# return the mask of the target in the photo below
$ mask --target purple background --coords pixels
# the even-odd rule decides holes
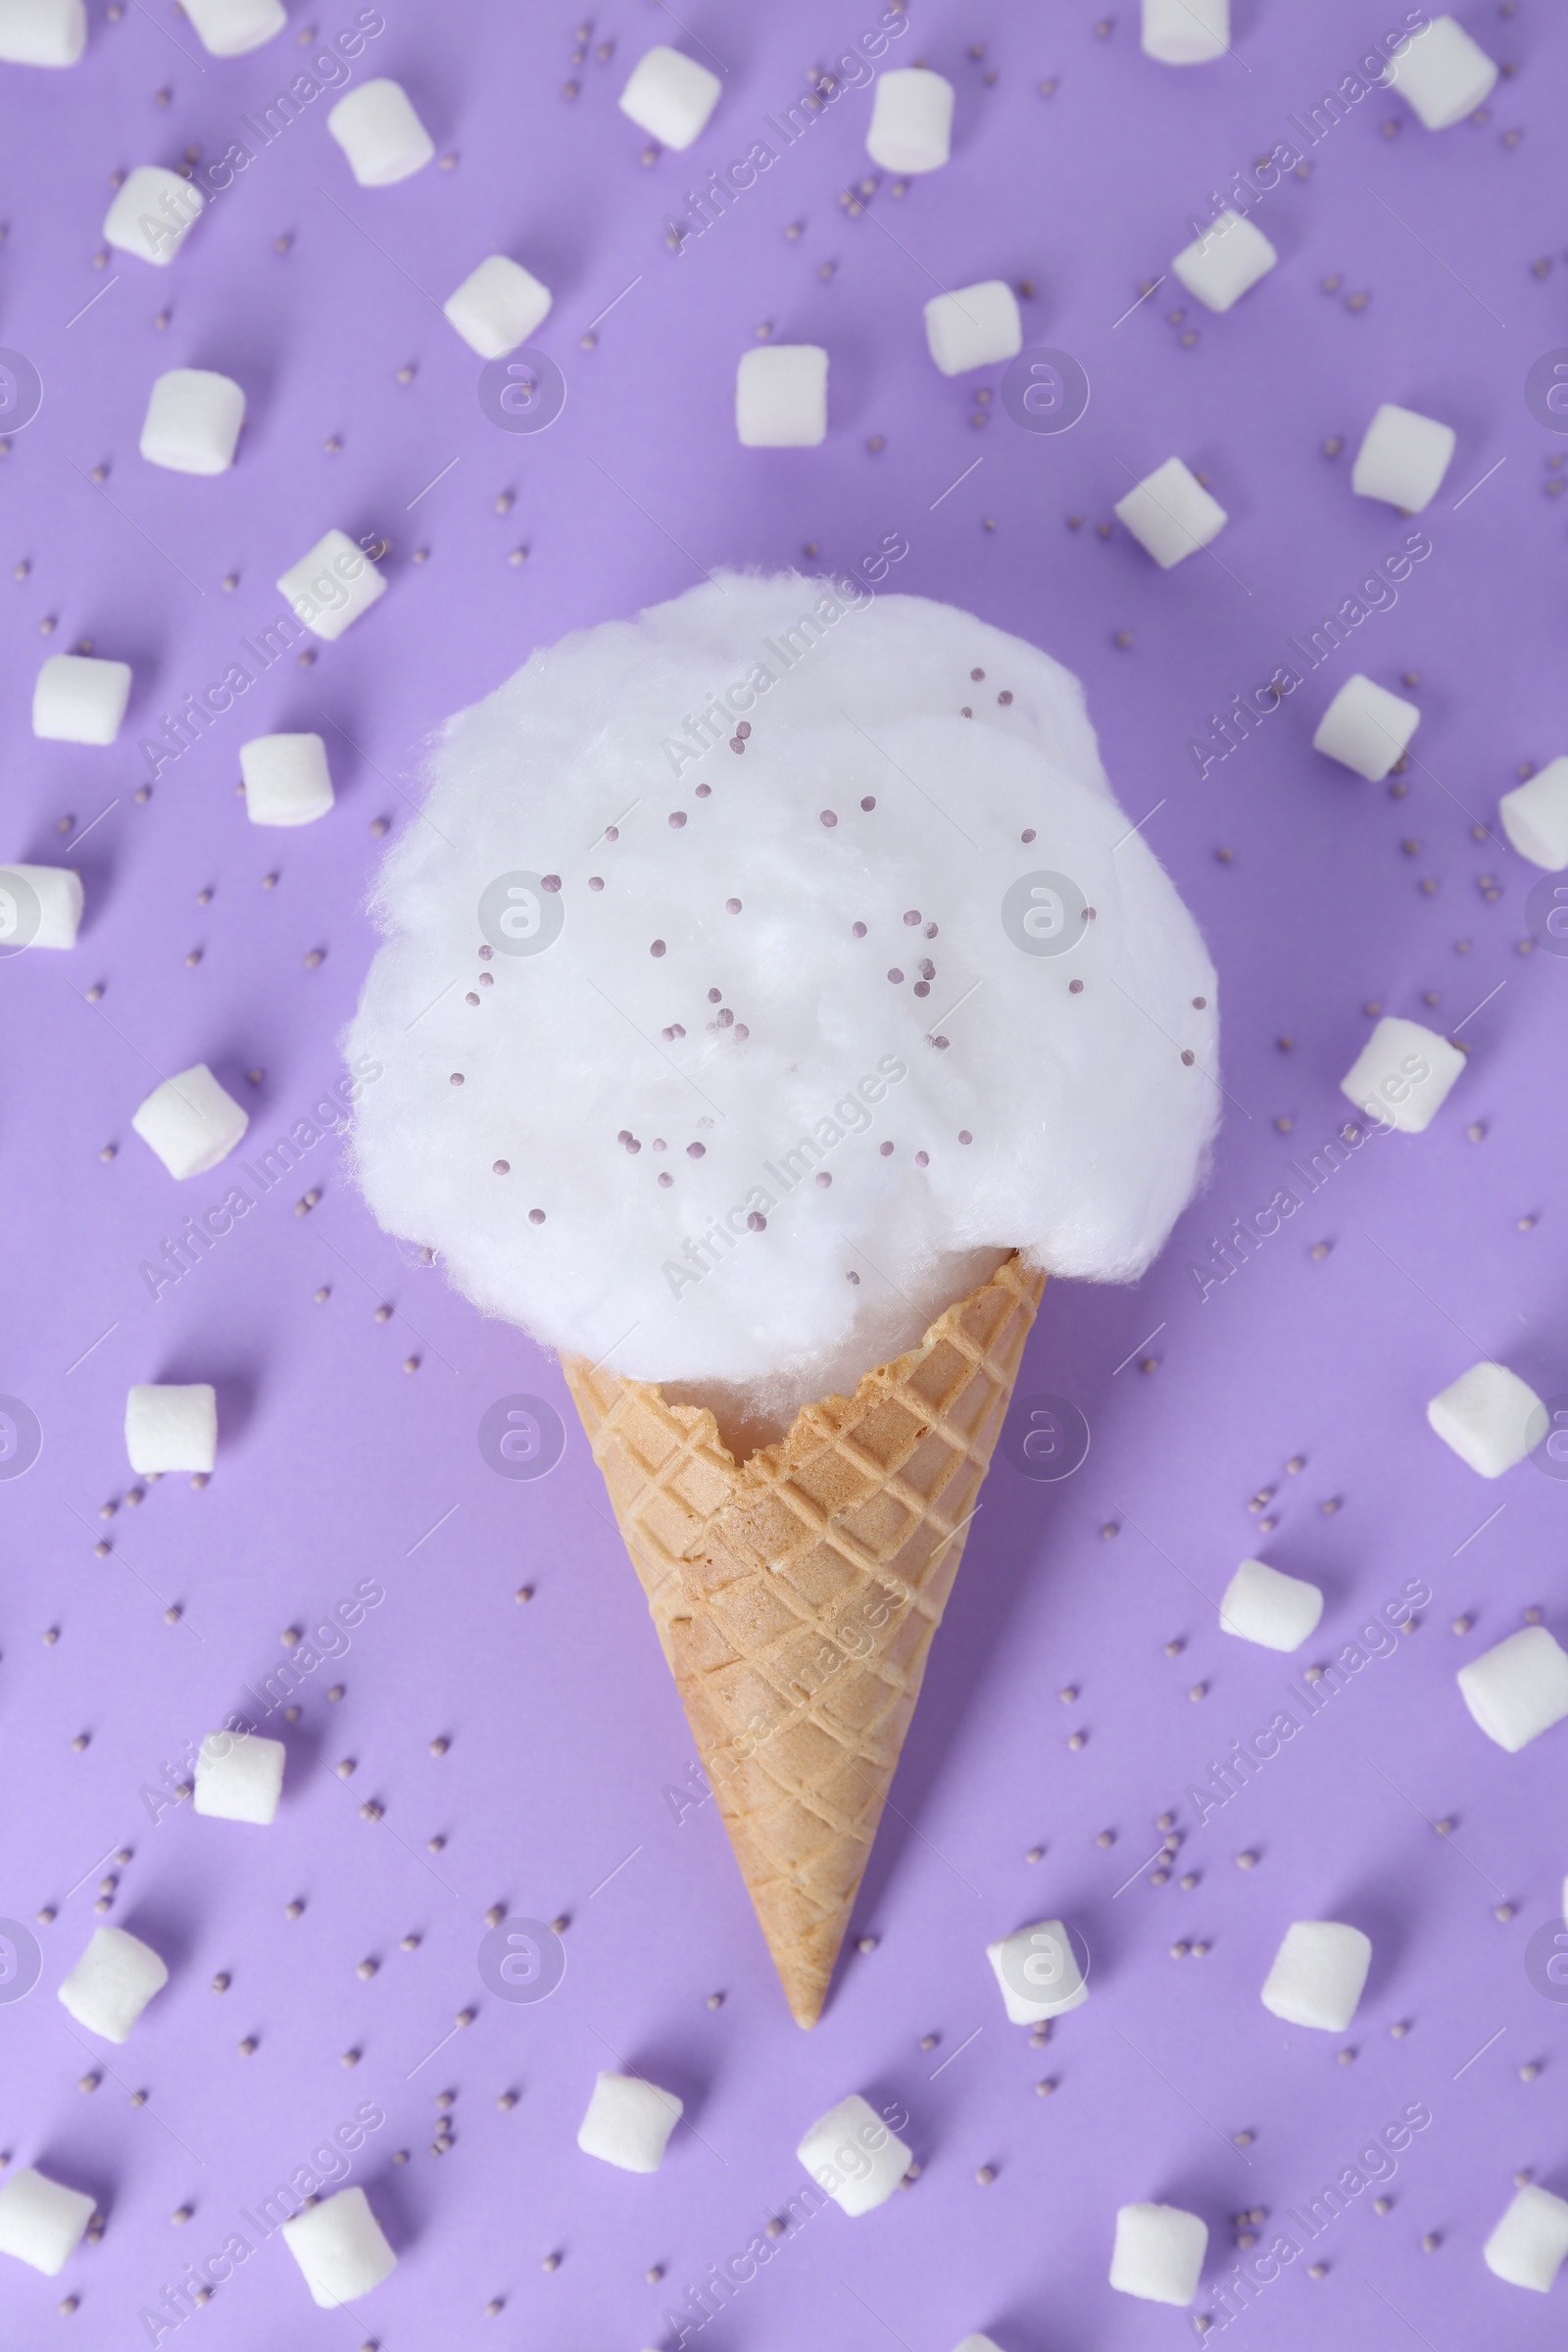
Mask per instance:
[[[0,2011],[0,2149],[88,2188],[109,2218],[58,2283],[7,2263],[0,2293],[9,2342],[51,2341],[63,2292],[81,2298],[74,2341],[131,2345],[139,2312],[365,2099],[388,2122],[355,2161],[402,2258],[373,2298],[318,2314],[273,2239],[170,2341],[305,2347],[662,2342],[661,2312],[744,2244],[799,2182],[802,2130],[851,2088],[903,2103],[917,2187],[854,2227],[830,2210],[744,2289],[710,2340],[781,2352],[803,2340],[942,2352],[983,2328],[1006,2352],[1127,2352],[1186,2335],[1186,2316],[1111,2293],[1108,2247],[1123,2201],[1169,2198],[1202,2213],[1212,2279],[1234,2261],[1232,2216],[1312,2196],[1404,2104],[1430,2107],[1382,2218],[1360,2197],[1234,2339],[1267,2351],[1505,2341],[1520,2352],[1560,2340],[1555,2302],[1500,2285],[1479,2250],[1524,2167],[1568,2193],[1563,2017],[1526,1979],[1565,1867],[1563,1732],[1512,1758],[1489,1744],[1452,1680],[1538,1604],[1568,1634],[1560,1589],[1566,1488],[1524,1466],[1480,1483],[1428,1433],[1423,1406],[1476,1356],[1494,1353],[1546,1394],[1568,1391],[1561,1217],[1568,964],[1525,954],[1536,877],[1493,827],[1519,763],[1568,749],[1563,706],[1562,514],[1545,496],[1566,444],[1530,418],[1530,363],[1567,336],[1558,120],[1568,27],[1544,0],[1463,19],[1516,75],[1483,122],[1427,136],[1395,97],[1374,93],[1259,214],[1281,265],[1229,318],[1211,318],[1167,286],[1114,325],[1234,171],[1398,22],[1366,0],[1237,0],[1235,57],[1191,74],[1146,61],[1133,1],[916,7],[889,62],[932,63],[958,86],[951,167],[852,218],[838,192],[867,172],[865,92],[847,94],[708,235],[675,257],[661,223],[879,13],[619,1],[573,65],[570,12],[394,5],[357,74],[400,77],[451,167],[362,191],[311,109],[217,202],[172,269],[93,264],[111,172],[220,151],[307,53],[279,43],[232,64],[198,53],[170,0],[94,21],[74,73],[0,71],[0,340],[31,357],[46,385],[38,418],[0,463],[7,751],[0,855],[77,861],[88,891],[85,930],[69,956],[35,953],[1,968],[5,1236],[0,1383],[39,1415],[44,1450],[0,1491],[0,1910],[25,1922],[44,1904],[43,1981]],[[876,1937],[808,2039],[789,2020],[711,1803],[676,1823],[692,1743],[557,1369],[370,1224],[326,1146],[156,1304],[137,1275],[174,1220],[222,1197],[221,1171],[178,1189],[129,1131],[158,1076],[205,1058],[247,1103],[259,1146],[283,1132],[337,1074],[335,1044],[372,951],[361,905],[386,818],[415,796],[419,739],[543,642],[682,590],[709,564],[847,564],[901,530],[910,542],[888,585],[951,600],[1044,645],[1082,674],[1128,820],[1147,831],[1203,926],[1222,975],[1227,1116],[1208,1195],[1136,1291],[1052,1287],[1022,1390],[1076,1398],[1094,1430],[1086,1466],[1062,1486],[997,1465],[855,1925]],[[1450,420],[1459,434],[1432,556],[1259,736],[1200,783],[1184,748],[1207,711],[1260,680],[1410,527],[1348,492],[1348,467],[1380,400]],[[1212,1605],[1250,1550],[1322,1582],[1322,1633],[1293,1664],[1327,1654],[1409,1577],[1435,1599],[1393,1654],[1200,1827],[1184,1788],[1233,1740],[1263,1725],[1290,1664],[1219,1635]],[[1380,1004],[1463,1031],[1472,1060],[1426,1138],[1378,1141],[1200,1304],[1187,1265],[1347,1114],[1337,1088]],[[272,1831],[151,1816],[138,1792],[283,1658],[279,1638],[375,1576],[387,1587],[346,1656],[313,1676]],[[291,656],[138,804],[138,739],[278,610],[273,582],[329,525],[391,540],[390,592],[369,617],[301,667]],[[923,349],[920,307],[939,283],[1030,278],[1030,337],[1068,348],[1094,386],[1088,416],[1063,437],[1025,434]],[[474,362],[433,305],[489,250],[509,250],[556,289],[541,340],[570,396],[534,438],[505,436],[480,414]],[[85,2049],[52,1995],[93,1926],[99,1866],[133,1848],[109,1916],[147,1934],[174,1979],[122,2050]],[[764,321],[832,352],[831,429],[817,452],[743,452],[731,424],[733,371]],[[1360,2014],[1338,2037],[1292,2032],[1256,1998],[1285,1926],[1296,1916],[1346,1917],[1375,1945]],[[149,384],[176,364],[231,372],[250,417],[235,471],[216,482],[151,468],[135,450]],[[132,1381],[213,1378],[220,1466],[204,1492],[172,1477],[100,1524],[125,1494],[124,1390]],[[1058,1912],[1087,1937],[1095,1991],[1041,2051],[1003,2023],[988,1939]],[[689,157],[640,165],[614,94],[655,39],[719,52],[726,87]],[[1401,798],[1311,751],[1317,713],[1352,666],[1396,687],[1404,671],[1425,713]],[[1232,521],[1208,560],[1162,576],[1109,518],[1130,479],[1176,452],[1208,476]],[[573,2145],[595,2070],[626,2062],[680,2092],[690,2120],[654,2180],[601,2167]],[[35,664],[82,640],[134,665],[132,705],[112,752],[33,742],[27,724]],[[238,743],[273,727],[326,736],[339,805],[298,836],[249,827],[234,793]],[[489,1905],[569,1921],[565,1983],[548,2003],[518,2006],[481,1988],[475,1955]],[[494,1399],[553,1398],[567,1451],[534,1484],[495,1476],[474,1442]],[[1139,1876],[1169,1807],[1191,1891]],[[455,2148],[431,2155],[436,2092],[456,2092]]]

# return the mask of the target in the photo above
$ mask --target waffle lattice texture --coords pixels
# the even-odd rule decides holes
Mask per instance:
[[[1006,1409],[1045,1279],[1015,1258],[935,1320],[917,1348],[865,1375],[851,1397],[832,1396],[802,1408],[784,1439],[736,1466],[707,1407],[667,1403],[661,1390],[571,1359],[564,1367],[794,2015],[806,2027],[819,2016],[986,1472]]]

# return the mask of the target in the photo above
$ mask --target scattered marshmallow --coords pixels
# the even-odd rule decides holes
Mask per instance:
[[[76,63],[83,53],[88,32],[84,0],[0,0],[0,63],[62,68]]]
[[[239,757],[247,812],[252,823],[268,826],[298,826],[320,818],[335,803],[323,738],[309,732],[269,735],[240,746]]]
[[[1198,239],[1178,253],[1170,268],[1187,290],[1213,312],[1224,313],[1278,264],[1278,253],[1266,236],[1246,217],[1226,209],[1211,221]]]
[[[443,305],[444,315],[467,344],[487,362],[504,356],[521,346],[548,316],[554,300],[549,289],[520,265],[504,255],[491,255],[479,264]]]
[[[826,438],[828,353],[815,345],[765,345],[746,351],[739,364],[736,384],[736,423],[739,442],[748,447],[806,447],[818,445]]]
[[[721,81],[710,70],[671,47],[661,45],[649,50],[637,64],[619,97],[619,109],[661,145],[671,150],[686,150],[704,130],[721,94]]]
[[[153,386],[138,447],[144,460],[168,469],[203,476],[220,473],[230,468],[245,414],[245,394],[238,384],[222,374],[203,369],[177,368],[159,376]]]
[[[1522,1379],[1498,1363],[1483,1359],[1429,1402],[1426,1413],[1430,1426],[1474,1471],[1486,1478],[1495,1478],[1524,1459],[1546,1432],[1547,1418],[1544,1403]]]
[[[877,78],[866,143],[868,154],[884,170],[903,175],[915,175],[945,166],[950,159],[955,88],[942,74],[923,67],[888,70]]]
[[[853,2094],[820,2118],[805,2134],[796,2153],[820,2187],[851,2217],[859,2217],[884,2203],[896,2190],[912,2161],[912,2151],[892,2132],[863,2096]]]
[[[70,949],[74,944],[83,909],[83,885],[74,869],[20,864],[0,867],[0,946],[19,939],[24,929],[31,934],[20,944],[59,950]]]
[[[978,2333],[967,2335],[956,2348],[955,2352],[1001,2352],[1001,2348],[991,2337]]]
[[[433,159],[436,147],[403,87],[391,78],[379,77],[367,81],[338,100],[326,117],[326,127],[345,154],[356,181],[364,187],[396,184],[416,172]]]
[[[1453,428],[1396,404],[1385,403],[1378,409],[1362,442],[1352,468],[1351,484],[1354,495],[1387,503],[1412,514],[1425,511],[1440,488],[1452,459],[1457,437]]]
[[[1371,1941],[1361,1930],[1342,1923],[1315,1921],[1295,1923],[1289,1928],[1261,1990],[1262,2004],[1288,2024],[1330,2032],[1343,2032],[1350,2024],[1363,1991],[1372,1954]]]
[[[128,702],[132,673],[127,663],[76,655],[56,655],[45,659],[36,678],[32,706],[32,727],[35,737],[106,747],[116,740]]]
[[[159,1156],[172,1175],[182,1180],[205,1172],[226,1157],[247,1131],[248,1115],[202,1063],[162,1082],[132,1114],[132,1127]]]
[[[1391,59],[1389,77],[1430,131],[1455,126],[1484,103],[1498,78],[1499,69],[1451,16],[1437,17],[1401,53]]]
[[[1426,1131],[1465,1066],[1465,1055],[1446,1038],[1418,1023],[1396,1016],[1385,1016],[1377,1021],[1369,1040],[1341,1083],[1341,1090],[1356,1107],[1383,1124],[1411,1135]]]
[[[1168,569],[1208,545],[1227,523],[1228,515],[1179,458],[1173,457],[1141,481],[1115,505],[1114,512],[1135,538],[1163,569]]]
[[[1200,2218],[1178,2208],[1156,2203],[1139,2203],[1118,2208],[1109,2281],[1113,2289],[1145,2299],[1179,2306],[1191,2305],[1196,2297],[1208,2241],[1208,2228]]]
[[[255,1734],[225,1730],[207,1734],[198,1752],[194,1778],[194,1811],[200,1815],[267,1827],[275,1819],[280,1799],[286,1752],[283,1742]]]
[[[183,0],[184,11],[208,53],[221,58],[246,54],[274,38],[286,26],[287,15],[279,0]]]
[[[346,533],[333,527],[275,583],[296,615],[321,640],[331,643],[386,592],[386,578]]]
[[[576,2139],[580,2150],[628,2172],[647,2174],[660,2170],[669,2137],[684,2109],[680,2098],[636,2077],[600,2072]]]
[[[1183,66],[1208,62],[1228,52],[1230,43],[1230,0],[1143,0],[1142,47],[1146,55],[1168,65]]]
[[[1568,2202],[1534,2183],[1521,2187],[1484,2246],[1484,2261],[1494,2276],[1508,2283],[1544,2293],[1549,2291],[1568,2252]]]
[[[65,2187],[29,2167],[12,2174],[0,2191],[0,2252],[12,2255],[47,2276],[57,2276],[80,2241],[95,2209],[93,2197]]]
[[[1499,810],[1503,828],[1513,848],[1524,858],[1552,872],[1568,868],[1568,757],[1559,756],[1533,777],[1501,797]]]
[[[1220,1603],[1220,1625],[1227,1634],[1285,1653],[1298,1649],[1316,1628],[1322,1616],[1324,1601],[1322,1591],[1312,1583],[1283,1573],[1258,1560],[1249,1559],[1240,1564]]]
[[[103,234],[109,245],[158,266],[170,265],[204,208],[205,198],[192,181],[161,166],[134,167],[117,191],[103,224]]]
[[[1530,1625],[1506,1639],[1458,1671],[1457,1679],[1466,1706],[1481,1729],[1508,1753],[1515,1753],[1568,1715],[1568,1655],[1545,1627]]]
[[[987,1953],[1001,1988],[1009,2023],[1032,2024],[1071,2011],[1088,1999],[1088,1987],[1065,1927],[1060,1921],[1048,1921],[1026,1927],[987,1946]]]
[[[1005,281],[993,279],[934,297],[924,307],[926,336],[931,357],[944,374],[951,376],[1017,356],[1022,347],[1022,319],[1016,296]]]
[[[168,1385],[133,1385],[128,1392],[125,1412],[125,1439],[130,1468],[140,1476],[171,1472],[212,1472],[216,1458],[218,1427],[216,1390],[209,1384]]]
[[[1313,738],[1313,748],[1371,781],[1383,781],[1401,759],[1421,719],[1419,708],[1383,688],[1361,673],[1355,673],[1342,686],[1325,710]]]
[[[114,2043],[123,2043],[143,2010],[169,1980],[169,1970],[159,1954],[136,1936],[116,1927],[104,1925],[95,1932],[80,1959],[60,1985],[58,1996],[73,2018],[86,2030]]]
[[[298,2263],[317,2306],[331,2309],[364,2296],[390,2275],[397,2261],[362,2188],[355,2186],[340,2191],[283,2223],[281,2234]]]

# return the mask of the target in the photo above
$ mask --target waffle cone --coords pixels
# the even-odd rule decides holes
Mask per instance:
[[[1044,1285],[1016,1256],[934,1321],[917,1347],[864,1375],[852,1396],[829,1396],[802,1408],[784,1439],[736,1464],[708,1407],[667,1401],[661,1389],[569,1358],[563,1367],[651,1609],[701,1756],[795,2018],[804,2028],[819,2017],[918,1694],[931,1641],[944,1611]]]

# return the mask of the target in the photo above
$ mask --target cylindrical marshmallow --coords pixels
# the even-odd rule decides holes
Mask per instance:
[[[1568,868],[1568,756],[1559,756],[1528,780],[1501,797],[1498,812],[1509,842],[1520,855],[1551,872]]]
[[[83,53],[88,35],[84,0],[0,0],[0,63],[59,68],[75,64]]]
[[[904,175],[919,174],[944,166],[950,160],[955,88],[943,75],[923,66],[886,71],[877,79],[866,145],[871,158],[885,170]]]
[[[198,1064],[163,1082],[142,1102],[132,1116],[132,1126],[175,1178],[185,1179],[205,1172],[228,1156],[248,1128],[248,1114],[223,1089],[206,1064]]]
[[[739,363],[736,386],[736,422],[739,441],[748,447],[802,447],[818,445],[826,438],[828,351],[816,345],[768,345],[748,349]]]
[[[1208,2230],[1202,2219],[1182,2209],[1155,2203],[1139,2203],[1118,2208],[1109,2281],[1113,2289],[1145,2299],[1184,2307],[1195,2301],[1207,2246]]]
[[[165,468],[202,476],[220,473],[230,467],[245,413],[245,393],[237,383],[222,374],[204,369],[176,368],[160,375],[154,382],[139,443],[142,458]]]
[[[31,2168],[24,2167],[11,2174],[0,2191],[0,2251],[23,2261],[46,2276],[57,2277],[79,2243],[96,2206],[92,2196],[66,2187]]]
[[[929,354],[943,373],[950,376],[1015,357],[1022,348],[1022,321],[1018,302],[1010,286],[1004,280],[989,280],[932,298],[924,305],[924,318]]]
[[[1245,216],[1225,209],[1208,223],[1198,239],[1177,254],[1170,268],[1186,289],[1212,311],[1222,315],[1277,265],[1278,255],[1268,238]]]
[[[1450,127],[1463,121],[1485,102],[1498,78],[1499,69],[1451,15],[1433,19],[1391,63],[1389,77],[1430,131]]]
[[[75,655],[58,655],[47,658],[38,671],[32,702],[32,730],[38,738],[107,747],[116,740],[129,697],[132,675],[128,663]]]
[[[987,1954],[1002,1991],[1008,2021],[1015,2024],[1033,2024],[1069,2012],[1088,2000],[1088,1986],[1065,1925],[1057,1919],[1027,1926],[987,1946]]]
[[[135,1936],[113,1926],[99,1927],[82,1955],[59,1986],[58,1997],[71,2015],[87,2031],[115,2043],[123,2043],[147,2004],[169,1981],[169,1969],[159,1954]]]
[[[403,87],[396,81],[382,77],[368,81],[338,100],[326,118],[327,128],[345,154],[356,180],[365,187],[396,184],[423,168],[435,155],[435,146]]]
[[[1286,2023],[1320,2031],[1343,2032],[1348,2027],[1361,1998],[1372,1956],[1371,1941],[1361,1930],[1339,1922],[1296,1922],[1288,1930],[1260,1993],[1263,2005]]]
[[[1506,1367],[1490,1359],[1478,1362],[1427,1404],[1428,1424],[1475,1472],[1493,1479],[1524,1460],[1548,1431],[1547,1408],[1532,1388]]]
[[[912,2151],[894,2134],[862,2095],[853,2094],[818,2119],[800,2141],[797,2156],[818,2185],[852,2217],[859,2217],[884,2203],[896,2190],[912,2161]]]
[[[130,172],[115,195],[104,222],[103,234],[108,244],[160,267],[171,264],[204,207],[205,198],[192,181],[160,166],[140,166]]]
[[[209,1384],[143,1384],[130,1387],[125,1409],[125,1442],[130,1468],[142,1476],[176,1471],[210,1473],[215,1466],[218,1431],[216,1390]]]
[[[1229,520],[1226,513],[1180,459],[1173,456],[1117,502],[1113,512],[1162,569],[1169,569],[1208,545]]]
[[[297,616],[322,641],[333,642],[386,591],[387,581],[371,560],[340,529],[332,528],[275,583]]]
[[[183,0],[184,11],[208,54],[226,58],[247,53],[271,40],[287,24],[286,12],[278,0]]]
[[[628,2172],[648,2174],[660,2170],[670,2134],[684,2110],[681,2099],[636,2077],[600,2072],[576,2142],[582,2151]]]
[[[1429,1127],[1465,1065],[1465,1055],[1446,1038],[1420,1024],[1397,1016],[1383,1016],[1342,1083],[1342,1093],[1373,1120],[1407,1134],[1422,1133]]]
[[[267,1827],[274,1820],[279,1805],[286,1756],[284,1742],[256,1734],[225,1730],[207,1734],[198,1752],[194,1778],[194,1810],[198,1815]]]
[[[1370,781],[1383,781],[1401,758],[1421,720],[1420,708],[1376,684],[1362,673],[1355,673],[1342,686],[1325,710],[1313,737],[1313,748]]]
[[[521,346],[549,315],[553,298],[549,289],[528,270],[507,256],[492,255],[478,265],[443,305],[444,315],[471,348],[487,361],[502,357]]]
[[[675,49],[662,45],[648,51],[634,69],[618,100],[620,110],[663,147],[678,151],[689,147],[705,128],[721,94],[721,81],[710,70]]]
[[[396,2258],[362,2189],[356,2186],[336,2193],[282,2224],[282,2235],[298,2263],[316,2305],[327,2309],[360,2298],[384,2279],[396,2266]]]
[[[1521,2187],[1484,2246],[1484,2259],[1491,2273],[1506,2282],[1543,2293],[1549,2291],[1568,2253],[1568,2202],[1533,2182]]]
[[[253,823],[269,826],[297,826],[318,819],[333,807],[334,798],[323,738],[312,732],[264,736],[241,746],[239,755],[248,816]]]
[[[0,948],[32,946],[60,950],[74,947],[82,912],[84,888],[74,869],[21,864],[0,867]]]
[[[1376,412],[1353,464],[1351,484],[1354,495],[1381,501],[1412,514],[1423,512],[1440,490],[1457,443],[1454,428],[1393,403],[1384,403]]]
[[[1159,62],[1179,66],[1209,62],[1227,53],[1230,42],[1230,0],[1143,0],[1142,46],[1145,53]]]
[[[1467,1708],[1483,1732],[1506,1751],[1513,1754],[1568,1716],[1568,1655],[1545,1627],[1531,1625],[1510,1636],[1459,1670],[1456,1678]]]
[[[1246,1560],[1239,1566],[1220,1603],[1220,1625],[1230,1635],[1283,1652],[1295,1651],[1309,1637],[1321,1619],[1324,1604],[1322,1591],[1310,1582],[1289,1576],[1258,1560]]]

